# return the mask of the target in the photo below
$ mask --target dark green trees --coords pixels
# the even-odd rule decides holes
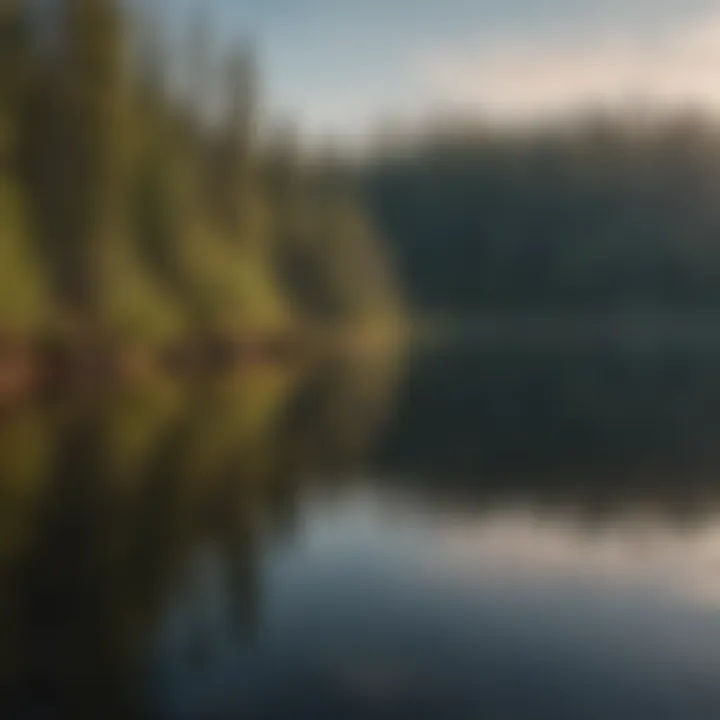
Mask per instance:
[[[62,336],[155,346],[192,337],[239,337],[245,333],[286,332],[309,319],[302,299],[284,279],[285,256],[295,251],[287,243],[300,215],[317,214],[319,206],[311,187],[312,179],[299,172],[296,159],[289,159],[279,174],[306,185],[293,194],[298,207],[290,213],[287,196],[271,178],[276,150],[261,146],[257,68],[250,45],[213,54],[209,29],[199,24],[191,32],[184,57],[165,49],[159,22],[147,22],[143,39],[138,32],[142,20],[117,0],[56,0],[51,28],[41,27],[21,0],[3,3],[0,24],[3,33],[0,108],[3,165],[0,181],[1,264],[8,277],[0,286],[0,322],[6,330],[40,321]],[[318,275],[331,271],[327,254],[342,254],[343,238],[329,238],[317,224],[318,239],[311,260]],[[189,81],[184,89],[171,88],[166,80],[182,66]],[[359,242],[376,243],[369,236]]]
[[[21,133],[33,60],[31,51],[29,31],[24,14],[25,6],[23,0],[8,0],[0,4],[0,339],[7,335],[21,339],[40,330],[47,321],[47,299],[43,282],[43,269],[35,251],[25,188],[19,177],[19,164]]]
[[[717,199],[720,186],[720,136],[716,119],[699,116],[657,114],[646,118],[590,116],[557,126],[508,130],[466,127],[417,141],[414,148],[383,154],[365,168],[363,181],[367,200],[379,225],[392,242],[411,296],[423,313],[439,313],[449,317],[579,315],[609,320],[629,312],[674,314],[713,313],[720,307],[720,217]]]

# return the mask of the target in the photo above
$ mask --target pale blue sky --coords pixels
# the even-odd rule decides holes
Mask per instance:
[[[176,23],[199,7],[210,12],[223,36],[246,33],[256,38],[261,55],[268,103],[273,110],[286,110],[299,118],[302,126],[313,131],[359,132],[382,117],[418,117],[439,106],[516,117],[597,101],[613,102],[636,94],[668,101],[707,103],[720,108],[720,0],[162,0]]]

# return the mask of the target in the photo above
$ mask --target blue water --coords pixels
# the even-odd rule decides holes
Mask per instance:
[[[10,412],[0,423],[1,528],[0,672],[4,717],[281,718],[379,718],[711,720],[720,717],[720,498],[715,448],[717,393],[713,357],[576,354],[559,356],[458,348],[370,367],[321,368],[288,378],[281,373],[252,374],[200,387],[120,389],[101,399],[55,401]]]

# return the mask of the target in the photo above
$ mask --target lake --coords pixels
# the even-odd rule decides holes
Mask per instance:
[[[648,346],[527,345],[473,340],[388,355],[328,361],[301,367],[249,367],[221,376],[181,382],[168,379],[109,388],[80,388],[2,410],[0,424],[0,716],[11,718],[313,718],[573,720],[716,720],[720,709],[720,350]]]

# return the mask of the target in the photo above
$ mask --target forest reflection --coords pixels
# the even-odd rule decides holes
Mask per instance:
[[[661,525],[694,528],[714,523],[718,511],[717,454],[710,441],[715,427],[714,359],[600,356],[555,357],[456,350],[411,360],[402,352],[376,353],[289,366],[260,364],[190,381],[165,377],[45,398],[4,409],[0,421],[0,601],[0,683],[11,690],[2,700],[32,713],[55,712],[55,717],[128,716],[133,712],[169,608],[180,607],[202,626],[202,600],[193,599],[193,589],[212,582],[208,577],[192,584],[199,556],[221,565],[231,631],[239,643],[251,641],[263,609],[262,548],[302,532],[301,506],[308,487],[323,494],[354,483],[396,494],[402,507],[421,507],[436,517],[451,513],[457,527],[478,525],[500,507],[518,505],[538,515],[559,517],[585,532],[643,512]],[[201,630],[182,645],[183,658],[193,667],[203,667],[210,638]]]
[[[399,361],[385,354],[358,362],[348,359],[300,367],[254,366],[188,383],[166,379],[81,392],[70,398],[51,398],[4,410],[0,425],[0,582],[5,590],[0,601],[0,685],[14,691],[3,699],[30,712],[56,711],[71,717],[115,709],[121,718],[127,713],[133,670],[148,651],[147,645],[164,607],[180,588],[195,550],[208,546],[228,561],[234,620],[242,634],[251,631],[257,610],[256,545],[261,535],[292,531],[300,474],[333,475],[360,462],[390,403]]]

